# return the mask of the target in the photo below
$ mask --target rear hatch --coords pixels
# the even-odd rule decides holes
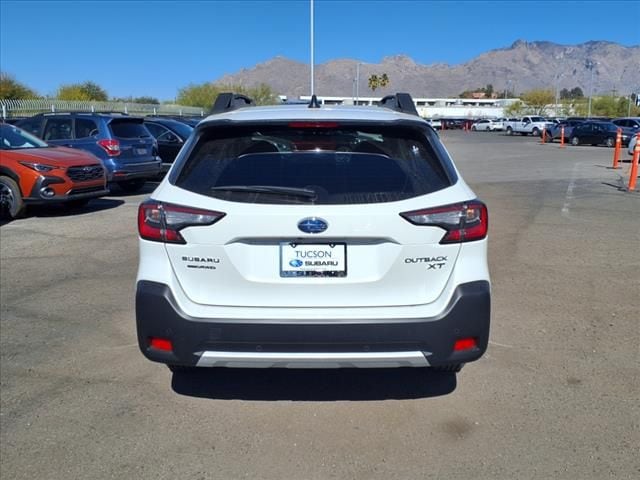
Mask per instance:
[[[120,153],[117,158],[119,162],[126,164],[130,164],[150,162],[155,160],[155,141],[143,123],[143,119],[130,117],[114,118],[109,123],[109,129],[113,138],[119,142],[120,148]]]
[[[187,296],[194,302],[206,305],[254,307],[341,307],[414,305],[434,302],[442,292],[455,266],[461,243],[440,243],[447,234],[447,216],[457,217],[455,212],[432,208],[455,203],[468,189],[453,185],[456,177],[435,133],[417,123],[415,128],[373,125],[304,124],[296,123],[281,127],[205,128],[194,150],[171,178],[176,187],[169,187],[171,201],[212,212],[188,212],[166,204],[167,224],[179,224],[179,243],[165,244],[173,271]]]

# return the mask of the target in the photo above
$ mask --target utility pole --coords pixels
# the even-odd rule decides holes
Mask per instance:
[[[315,95],[314,76],[314,0],[310,0],[310,62],[310,83],[311,95]]]

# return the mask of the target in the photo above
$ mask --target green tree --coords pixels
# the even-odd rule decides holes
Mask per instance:
[[[107,101],[108,97],[107,92],[101,87],[95,83],[90,81],[82,83],[69,84],[61,85],[57,91],[56,98],[60,100],[98,101]]]
[[[82,82],[81,86],[84,91],[86,91],[91,100],[98,101],[108,101],[108,95],[106,91],[101,87],[97,84],[91,81],[87,81],[83,83]]]
[[[24,84],[18,81],[11,75],[4,72],[0,72],[0,99],[14,100],[36,98],[40,97],[36,92]]]
[[[629,97],[619,97],[603,96],[601,97],[593,97],[592,102],[591,115],[595,117],[614,117],[627,116],[629,110],[632,116],[640,115],[640,107],[632,105],[629,109]],[[576,113],[581,116],[588,116],[588,103],[585,98],[574,104],[573,108]]]
[[[575,99],[584,98],[584,95],[582,89],[579,87],[574,87],[570,92],[570,96],[569,98]]]
[[[517,101],[513,103],[512,103],[504,110],[505,114],[506,115],[511,117],[512,116],[517,117],[515,116],[520,116],[525,112],[526,108],[522,101]]]
[[[553,103],[555,98],[553,90],[535,89],[522,94],[520,98],[526,106],[527,113],[538,115],[544,115],[546,108],[546,106]]]
[[[231,92],[243,94],[253,99],[257,105],[266,105],[276,103],[276,96],[271,87],[265,84],[261,84],[255,87],[248,88],[237,85],[223,85],[208,82],[201,84],[191,84],[183,88],[179,89],[176,101],[179,104],[187,106],[194,106],[206,109],[211,108],[218,94],[225,92]]]
[[[494,89],[492,84],[487,84],[487,85],[484,89],[484,91],[487,97],[490,98],[491,98],[494,92]]]

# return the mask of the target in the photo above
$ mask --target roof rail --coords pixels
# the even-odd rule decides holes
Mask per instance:
[[[218,95],[214,103],[210,113],[215,114],[227,112],[240,108],[255,105],[253,100],[245,95],[229,92],[225,92]]]
[[[397,93],[395,94],[386,96],[381,99],[379,103],[381,107],[389,108],[396,111],[403,113],[419,116],[412,98],[409,93]]]

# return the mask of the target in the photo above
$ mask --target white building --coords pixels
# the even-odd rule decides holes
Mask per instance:
[[[497,118],[504,117],[504,109],[509,105],[517,101],[517,98],[501,99],[479,99],[457,98],[413,98],[417,111],[422,117],[429,118]],[[323,105],[377,105],[381,97],[361,97],[357,99],[350,97],[318,96],[319,103]],[[299,100],[310,102],[311,96],[300,96]],[[286,96],[280,96],[281,100],[286,100]]]

